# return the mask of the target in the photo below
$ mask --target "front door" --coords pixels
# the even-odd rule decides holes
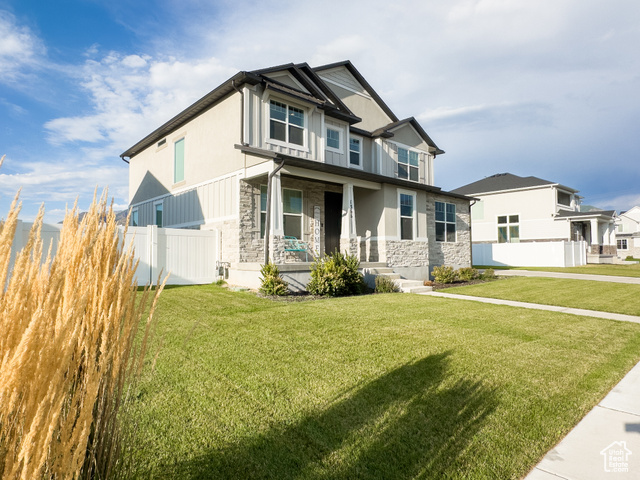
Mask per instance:
[[[324,202],[325,212],[324,226],[325,234],[325,253],[330,254],[337,250],[338,252],[340,249],[340,241],[342,217],[342,193],[329,192],[325,192]]]

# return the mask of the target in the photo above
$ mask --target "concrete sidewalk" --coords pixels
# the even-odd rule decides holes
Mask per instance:
[[[636,316],[590,310],[539,304],[530,303],[507,300],[446,293],[438,291],[419,293],[419,295],[425,295],[486,303],[541,310],[552,311],[571,314],[623,321],[640,323],[640,316]]]
[[[520,276],[537,277],[560,278],[597,281],[617,283],[636,284],[640,285],[640,277],[609,276],[609,275],[580,274],[572,273],[549,272],[539,271],[517,270],[495,270],[496,275],[501,276]]]
[[[600,403],[584,417],[581,421],[557,446],[553,448],[525,478],[525,480],[561,480],[640,479],[640,362],[622,379]],[[421,293],[425,295],[543,310],[640,323],[640,317],[602,312],[487,298],[435,292]],[[558,274],[557,278],[598,277],[593,275]],[[548,276],[549,272],[526,272],[538,276]],[[640,283],[624,281],[619,283]],[[600,281],[618,281],[609,279]]]
[[[540,462],[524,479],[528,480],[565,480],[640,479],[640,364],[637,364],[609,394],[554,448]]]

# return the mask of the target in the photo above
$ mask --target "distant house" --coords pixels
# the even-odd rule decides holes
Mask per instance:
[[[548,242],[560,245],[564,242],[584,242],[584,260],[595,263],[609,262],[616,253],[614,220],[615,212],[598,210],[582,211],[580,207],[582,198],[576,189],[532,176],[522,177],[508,173],[494,175],[453,190],[452,192],[473,197],[478,200],[472,205],[472,238],[474,246],[474,263],[477,263],[476,252],[476,245],[490,245],[516,243],[522,244]],[[542,258],[524,258],[520,256],[518,262],[530,265],[541,265],[550,263],[548,259]],[[533,247],[511,248],[511,251],[534,252]]]
[[[129,165],[131,222],[140,226],[152,224],[174,228],[216,229],[222,237],[218,261],[230,266],[230,281],[253,285],[257,281],[260,264],[270,260],[293,273],[307,271],[312,257],[339,249],[356,255],[364,265],[389,267],[406,278],[427,279],[433,266],[444,264],[457,268],[470,265],[470,198],[465,195],[443,191],[434,185],[434,160],[443,152],[413,117],[399,119],[349,61],[313,68],[306,64],[290,64],[248,72],[239,72],[120,155]]]
[[[617,253],[619,258],[624,259],[628,256],[636,258],[640,258],[640,206],[634,206],[630,210],[620,213],[616,222],[616,231]]]

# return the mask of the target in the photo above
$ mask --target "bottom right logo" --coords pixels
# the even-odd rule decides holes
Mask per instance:
[[[600,452],[604,459],[604,472],[621,473],[629,471],[629,461],[628,457],[633,453],[627,448],[625,440],[612,443]]]

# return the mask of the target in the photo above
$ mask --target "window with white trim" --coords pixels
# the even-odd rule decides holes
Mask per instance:
[[[185,140],[186,139],[182,138],[174,142],[174,183],[180,182],[184,180],[184,171],[185,149]]]
[[[398,166],[397,173],[398,178],[419,182],[419,153],[415,151],[398,146],[397,149],[397,162]]]
[[[154,224],[159,227],[163,227],[163,204],[164,203],[160,202],[154,205]]]
[[[441,242],[456,242],[456,205],[444,202],[435,202],[435,217],[436,237],[436,241]]]
[[[628,248],[628,244],[627,239],[617,239],[617,249],[622,250],[627,250]]]
[[[416,198],[414,194],[401,193],[399,194],[400,214],[400,236],[401,240],[413,240],[415,237],[415,200]]]
[[[264,238],[265,234],[266,222],[267,200],[267,185],[260,185],[260,238]]]
[[[304,110],[275,100],[270,100],[270,115],[269,138],[280,142],[304,146],[305,128],[305,114]]]
[[[519,215],[505,215],[503,216],[498,216],[497,220],[498,226],[498,243],[519,243],[520,240],[519,235]]]
[[[138,222],[138,208],[133,208],[131,212],[130,221],[130,226],[136,227],[139,223]]]
[[[362,140],[360,137],[350,136],[349,145],[349,166],[358,168],[362,168]]]
[[[302,240],[302,226],[303,222],[302,207],[302,191],[290,189],[282,189],[283,205],[283,227],[285,236],[291,236]]]
[[[329,127],[327,127],[326,132],[326,148],[331,151],[338,153],[343,153],[342,148],[342,144],[341,140],[342,134],[341,130]]]

